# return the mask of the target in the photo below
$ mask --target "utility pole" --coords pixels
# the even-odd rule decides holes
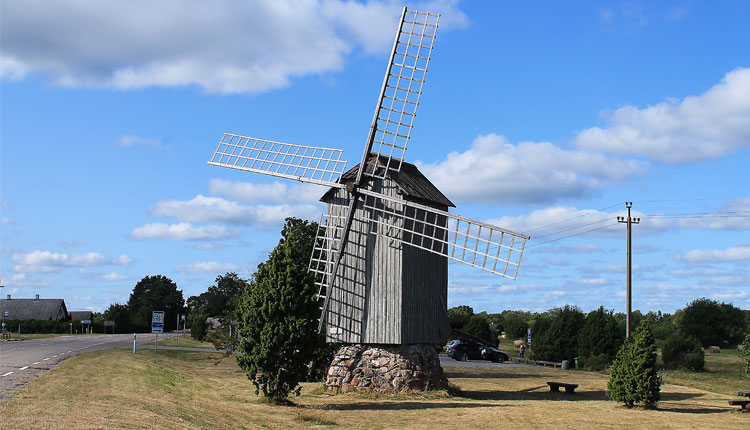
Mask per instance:
[[[626,248],[627,258],[627,273],[626,277],[627,289],[627,302],[626,325],[626,338],[630,339],[632,331],[631,321],[632,301],[632,254],[631,249],[632,231],[631,224],[639,224],[640,218],[631,218],[631,212],[632,202],[625,202],[628,213],[627,218],[618,216],[617,219],[618,223],[627,223],[627,244]]]

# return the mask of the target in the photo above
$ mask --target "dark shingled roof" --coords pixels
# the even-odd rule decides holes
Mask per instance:
[[[67,309],[63,299],[17,299],[13,298],[10,300],[4,299],[0,299],[0,315],[5,312],[9,312],[9,319],[18,320],[57,320],[62,306],[63,312],[63,318],[67,318]]]
[[[70,311],[69,313],[71,320],[92,320],[93,318],[93,312],[91,311]]]
[[[432,206],[436,204],[442,206],[455,207],[455,205],[441,192],[419,171],[415,165],[406,162],[402,162],[400,171],[389,170],[386,176],[392,180],[399,188],[405,200],[410,200],[426,204]],[[346,184],[353,182],[356,178],[359,167],[359,163],[357,165],[342,175],[338,182]],[[387,157],[381,156],[375,175],[382,176],[384,166],[387,162]],[[323,201],[336,189],[332,188],[320,199]],[[368,167],[377,159],[372,154],[368,162]]]

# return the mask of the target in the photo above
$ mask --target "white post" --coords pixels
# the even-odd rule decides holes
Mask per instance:
[[[136,351],[136,333],[134,333],[133,340],[133,352],[135,355]]]
[[[155,352],[158,352],[158,333],[156,333],[155,336]]]

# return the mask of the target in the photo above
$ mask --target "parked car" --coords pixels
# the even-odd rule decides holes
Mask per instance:
[[[476,360],[487,360],[495,362],[503,362],[509,360],[508,354],[497,349],[475,341],[465,340],[460,340],[456,342],[448,345],[446,349],[447,356],[459,361]]]

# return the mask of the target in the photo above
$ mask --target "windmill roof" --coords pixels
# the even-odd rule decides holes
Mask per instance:
[[[386,177],[392,180],[399,188],[406,200],[415,200],[422,203],[435,204],[451,207],[456,207],[453,203],[419,171],[415,165],[406,162],[402,162],[400,171],[388,170]],[[378,166],[375,172],[375,176],[382,176],[384,167],[387,163],[387,157],[382,156],[378,157],[372,155],[368,162],[368,166],[379,159]],[[350,183],[355,180],[359,169],[359,164],[354,167],[343,174],[339,180],[340,183]],[[324,200],[336,188],[331,188],[320,200]]]
[[[66,316],[67,310],[63,299],[14,299],[0,299],[0,314],[7,311],[9,314],[9,319],[28,320],[56,320],[58,316],[61,305]]]

